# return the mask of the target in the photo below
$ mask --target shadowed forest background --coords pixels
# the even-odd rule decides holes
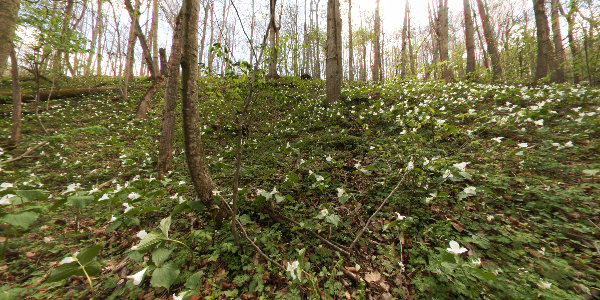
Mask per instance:
[[[0,0],[0,299],[92,298],[97,299],[452,299],[461,298],[522,299],[596,299],[600,293],[600,2],[593,0],[241,0],[38,0],[34,1]]]

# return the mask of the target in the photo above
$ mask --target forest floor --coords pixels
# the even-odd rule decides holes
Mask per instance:
[[[344,100],[329,108],[324,107],[324,82],[285,78],[275,82],[261,82],[251,107],[244,137],[239,218],[252,241],[288,272],[263,259],[245,238],[235,245],[230,223],[212,215],[195,199],[184,156],[181,125],[176,130],[173,172],[158,180],[155,169],[163,101],[155,103],[146,120],[134,120],[134,108],[148,82],[136,81],[129,101],[123,102],[113,93],[51,101],[40,117],[51,135],[43,135],[33,113],[23,115],[23,142],[15,149],[8,148],[11,122],[9,113],[0,114],[0,290],[0,299],[40,299],[59,298],[136,299],[263,298],[427,298],[552,299],[599,297],[600,287],[600,89],[566,85],[536,87],[455,83],[389,83],[380,85],[355,83],[343,87]],[[202,136],[216,197],[231,200],[235,158],[236,118],[247,89],[242,78],[220,79],[200,78]],[[390,195],[389,200],[375,216],[351,253],[343,253],[376,209]],[[43,142],[48,142],[18,161],[4,163]],[[10,111],[10,104],[0,104],[0,111]],[[81,83],[71,82],[70,87],[81,87]],[[335,246],[316,238],[313,232]]]

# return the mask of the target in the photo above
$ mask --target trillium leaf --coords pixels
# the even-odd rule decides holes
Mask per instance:
[[[13,192],[18,196],[28,201],[43,200],[47,199],[47,196],[45,192],[40,190],[17,190]]]
[[[475,270],[480,276],[486,280],[490,281],[494,281],[496,280],[496,276],[492,273],[487,271],[485,271],[481,269],[475,269]]]
[[[148,233],[137,246],[137,251],[144,252],[145,252],[149,250],[158,244],[166,239],[166,236],[161,232],[155,231],[151,231],[153,232]]]
[[[82,209],[94,201],[94,197],[92,196],[72,196],[67,198],[67,202],[68,202],[74,207],[78,209]]]
[[[169,217],[162,219],[160,222],[159,228],[165,236],[166,237],[168,238],[169,235],[169,231],[171,223],[171,218],[169,215]]]
[[[191,290],[202,290],[203,285],[203,281],[202,280],[204,276],[204,272],[202,271],[198,271],[190,276],[187,280],[185,284],[185,287]]]
[[[169,257],[173,250],[169,249],[162,248],[158,248],[152,252],[152,259],[153,263],[157,266],[161,266]]]
[[[8,214],[4,216],[3,220],[7,223],[14,226],[20,227],[24,229],[27,229],[32,223],[36,221],[39,215],[35,212],[27,211],[28,212],[24,212],[16,214]]]
[[[174,283],[180,272],[180,271],[173,263],[169,262],[163,266],[154,270],[152,277],[150,282],[153,287],[164,287],[168,290],[173,283]]]
[[[325,221],[334,225],[334,226],[338,226],[340,222],[340,217],[338,215],[334,214],[331,214],[325,217]]]
[[[77,256],[77,258],[83,266],[84,265],[85,265],[98,255],[98,254],[103,247],[103,245],[102,244],[98,244],[84,249],[80,251],[80,252]]]
[[[64,279],[76,274],[80,269],[80,265],[76,262],[72,262],[70,263],[61,265],[54,270],[51,275],[47,278],[45,282],[56,282]]]

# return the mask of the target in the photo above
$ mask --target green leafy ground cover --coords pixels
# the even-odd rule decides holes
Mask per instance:
[[[578,86],[531,87],[456,83],[390,83],[378,86],[355,83],[343,88],[344,100],[330,108],[323,107],[324,83],[286,79],[273,83],[261,83],[251,109],[244,142],[244,162],[241,170],[240,217],[250,236],[268,256],[293,271],[284,272],[260,257],[244,239],[239,248],[233,241],[229,222],[212,217],[194,198],[185,163],[181,128],[176,129],[175,168],[167,178],[156,179],[155,167],[162,106],[156,102],[146,121],[133,120],[133,110],[142,90],[136,90],[126,104],[109,94],[51,102],[60,105],[41,114],[47,128],[55,132],[50,136],[42,136],[32,113],[24,116],[24,140],[21,147],[9,151],[3,141],[0,161],[5,161],[44,141],[50,142],[22,160],[0,166],[0,210],[1,226],[0,298],[77,298],[81,297],[165,299],[174,295],[186,298],[363,298],[371,296],[388,298],[592,298],[600,292],[600,90]],[[217,196],[231,200],[237,113],[247,90],[243,78],[223,80],[201,79],[203,138]],[[339,244],[348,246],[373,212],[404,176],[402,183],[356,245],[357,250],[349,259],[307,233],[308,228]],[[0,119],[0,136],[10,135],[10,117]],[[272,211],[295,220],[298,224],[274,219]],[[367,282],[355,282],[350,274],[358,275]]]

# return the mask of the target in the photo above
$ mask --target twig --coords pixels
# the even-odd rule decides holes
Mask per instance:
[[[99,191],[100,190],[105,187],[108,186],[116,180],[116,176],[115,178],[113,178],[101,184],[96,187]]]
[[[357,235],[348,248],[351,252],[359,238],[363,235],[365,231],[370,224],[375,215],[384,207],[387,202],[391,197],[398,189],[400,187],[406,176],[406,175],[410,172],[406,171],[398,183],[395,187],[390,193],[383,201],[377,209],[369,218],[364,226]]]
[[[19,156],[18,157],[12,158],[3,162],[0,162],[0,165],[9,163],[20,160],[26,157],[32,152],[37,149],[50,143],[46,141],[45,141],[31,148]]]
[[[247,233],[244,227],[241,223],[237,218],[233,218],[236,222],[237,224],[240,228],[245,238],[261,256],[284,271],[286,270],[283,265],[280,264],[266,255],[250,238]],[[229,204],[223,197],[219,197],[226,206],[230,213],[233,214],[233,211]]]
[[[594,222],[587,218],[585,219],[587,220],[595,227],[599,230],[600,230],[600,227],[594,223]]]

